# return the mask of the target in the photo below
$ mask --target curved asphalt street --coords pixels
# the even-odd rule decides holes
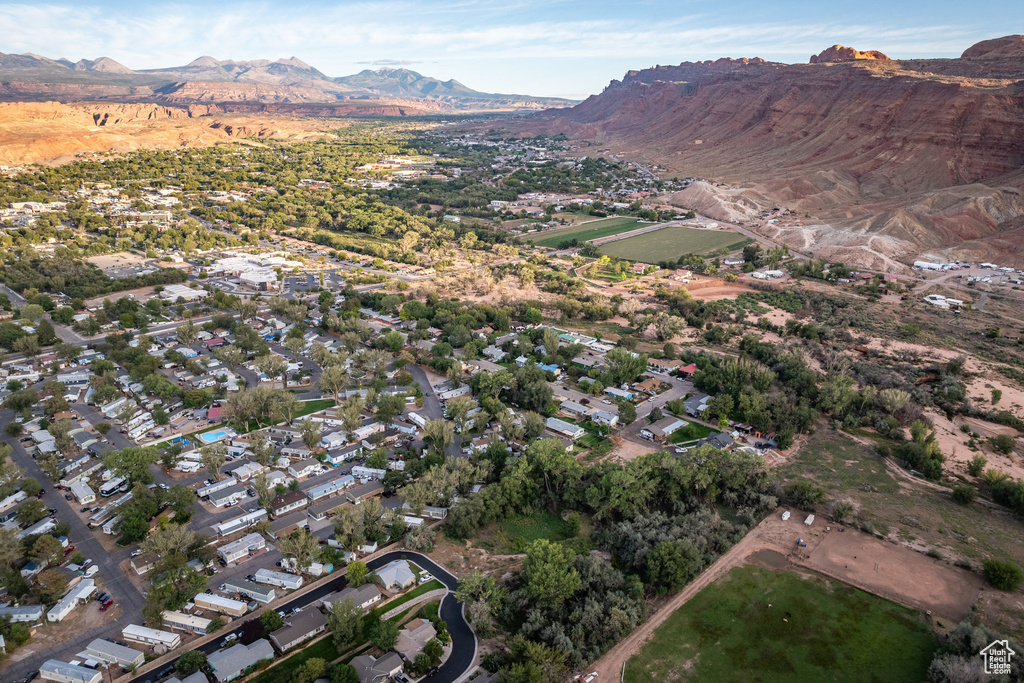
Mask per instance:
[[[446,624],[452,640],[451,654],[437,672],[426,679],[433,683],[454,683],[470,670],[476,653],[476,637],[463,615],[462,604],[455,600],[454,595],[450,594],[442,599],[439,614]],[[366,563],[371,572],[397,559],[408,559],[427,571],[444,584],[447,589],[453,593],[458,588],[458,579],[426,556],[411,551],[393,551]],[[313,603],[332,593],[343,589],[347,584],[347,577],[342,575],[290,601],[274,606],[275,610],[304,607]],[[232,628],[218,632],[219,637],[197,648],[209,655],[220,649],[224,637],[233,632],[239,632],[248,619],[238,621]],[[137,676],[128,683],[155,683],[157,679],[155,670]],[[161,665],[160,670],[174,664],[175,660]]]

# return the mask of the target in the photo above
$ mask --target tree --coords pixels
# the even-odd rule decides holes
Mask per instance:
[[[44,502],[38,499],[31,499],[24,502],[17,510],[15,517],[19,524],[24,527],[34,524],[46,516],[48,512],[48,508]]]
[[[340,662],[331,670],[331,683],[360,683],[360,679],[358,673],[352,665],[344,662]]]
[[[300,529],[279,540],[278,547],[284,557],[294,559],[296,571],[303,574],[320,555],[318,539],[306,529]]]
[[[278,355],[269,353],[255,358],[255,365],[267,378],[274,382],[287,371],[287,362]]]
[[[443,454],[449,446],[454,443],[455,437],[454,425],[445,419],[427,420],[424,430],[425,439],[429,439],[435,450]]]
[[[175,664],[175,671],[182,676],[190,676],[204,667],[207,662],[207,654],[201,650],[189,650],[180,655]],[[276,615],[276,612],[271,611],[263,614],[272,614]]]
[[[386,652],[394,648],[398,638],[399,629],[397,624],[388,620],[381,619],[371,628],[370,637],[371,644],[381,650]]]
[[[1015,441],[1013,437],[1007,434],[1000,434],[988,439],[989,445],[999,452],[1005,455],[1009,455],[1013,450],[1015,446]]]
[[[365,539],[362,529],[360,512],[352,506],[344,506],[337,509],[333,517],[335,538],[338,544],[343,548],[353,551],[364,543]]]
[[[961,505],[968,505],[974,502],[977,495],[977,491],[974,486],[967,484],[961,484],[954,487],[952,491],[952,497],[955,502]]]
[[[22,547],[21,540],[17,537],[18,529],[4,529],[0,528],[0,569],[6,569],[14,566],[22,556]]]
[[[173,523],[163,528],[157,528],[150,532],[142,543],[141,548],[144,552],[152,553],[162,558],[177,556],[188,560],[192,554],[209,540],[182,524]]]
[[[13,344],[12,350],[23,355],[29,359],[33,359],[40,354],[40,347],[37,336],[33,335],[19,338]]]
[[[37,589],[41,602],[50,602],[54,601],[66,593],[68,589],[68,579],[60,569],[53,568],[51,569],[46,569],[36,576]]]
[[[364,406],[361,397],[357,396],[347,400],[339,409],[338,413],[342,420],[343,427],[349,440],[353,440],[355,431],[362,425],[362,410]]]
[[[362,637],[362,609],[356,606],[352,598],[348,598],[341,602],[334,602],[327,614],[327,624],[331,631],[334,644],[338,652],[342,652],[348,647],[355,644]]]
[[[1024,580],[1024,572],[1019,565],[1011,561],[1003,561],[995,559],[988,559],[983,562],[983,576],[988,583],[999,590],[1008,591],[1016,591]]]
[[[317,384],[318,389],[322,392],[328,393],[334,397],[336,402],[339,402],[339,394],[346,388],[348,381],[348,373],[345,367],[341,365],[329,365],[322,370],[321,376]]]
[[[154,478],[149,466],[159,461],[160,454],[157,448],[151,446],[142,448],[128,448],[112,452],[104,458],[104,466],[109,469],[117,476],[125,477],[134,483],[147,485],[154,482]]]
[[[439,663],[444,651],[441,643],[436,638],[431,640],[424,646],[423,653],[429,657],[432,666],[436,665]]]
[[[625,425],[628,425],[635,421],[637,417],[637,412],[635,406],[631,403],[624,401],[620,401],[618,404],[618,412],[619,422]]]
[[[45,310],[40,305],[34,304],[27,304],[21,308],[21,313],[22,317],[29,320],[33,323],[35,323],[42,319],[45,314]]]
[[[573,552],[569,548],[540,538],[528,547],[522,566],[522,575],[524,587],[527,593],[543,606],[552,607],[569,599],[582,586],[582,581],[577,570],[572,567]]]
[[[968,464],[968,473],[972,476],[979,477],[983,474],[987,463],[987,459],[984,455],[976,454]]]
[[[428,672],[431,666],[430,658],[424,651],[415,656],[412,665],[413,670],[417,676],[423,676]]]
[[[256,493],[257,500],[261,508],[269,510],[273,496],[272,497],[267,475],[265,472],[260,472],[253,478],[253,488]]]
[[[608,378],[606,384],[615,385],[626,383],[632,383],[648,369],[648,358],[646,354],[635,355],[631,352],[621,348],[614,348],[606,354],[607,369],[606,374]]]
[[[471,396],[460,396],[450,400],[446,405],[448,418],[454,422],[456,432],[461,434],[466,428],[468,421],[468,413],[478,407],[476,402]]]
[[[205,445],[200,450],[201,460],[205,468],[211,477],[218,481],[221,477],[220,469],[226,463],[226,445],[222,442]]]
[[[270,465],[273,456],[275,452],[275,448],[267,436],[262,430],[248,433],[249,443],[249,450],[251,451],[256,462],[261,465],[266,466]]]
[[[347,567],[347,580],[349,585],[356,587],[364,585],[368,572],[367,565],[361,561],[352,561]]]
[[[543,434],[545,427],[545,422],[543,417],[538,413],[531,411],[526,411],[522,417],[523,440],[528,441],[532,441]]]
[[[188,347],[197,341],[200,330],[192,321],[187,321],[182,325],[178,326],[175,331],[175,335],[180,343]]]
[[[274,610],[267,610],[260,615],[260,621],[266,633],[270,633],[283,627],[284,623],[284,619]]]
[[[56,565],[63,555],[63,546],[54,536],[47,534],[39,536],[33,545],[31,556],[39,565],[44,566]]]
[[[398,415],[401,415],[405,408],[405,401],[403,396],[393,394],[381,396],[378,400],[377,405],[376,414],[378,421],[387,426],[390,426]]]
[[[306,447],[314,451],[320,446],[322,435],[322,424],[307,418],[300,423],[299,427],[301,439]]]
[[[804,479],[800,479],[795,482],[784,489],[786,496],[790,498],[795,506],[810,511],[814,511],[817,505],[823,502],[825,497],[825,490],[814,485],[810,480]]]

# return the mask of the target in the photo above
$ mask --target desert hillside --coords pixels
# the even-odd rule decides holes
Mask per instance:
[[[1024,42],[1016,35],[970,47],[960,59],[897,61],[877,52],[834,46],[804,64],[785,65],[757,59],[721,60],[633,71],[572,109],[550,111],[523,124],[523,131],[561,132],[606,143],[612,150],[649,159],[676,173],[718,180],[730,187],[700,183],[676,199],[723,219],[751,219],[760,209],[781,203],[805,216],[805,226],[775,228],[784,240],[868,265],[883,257],[952,250],[969,255],[997,255],[1024,263],[1024,79]]]
[[[322,122],[280,115],[224,113],[215,107],[196,105],[186,108],[168,107],[150,104],[62,104],[54,102],[36,103],[0,103],[0,164],[13,165],[32,163],[55,164],[64,163],[83,153],[127,152],[140,149],[174,149],[186,147],[206,147],[226,140],[256,137],[296,140],[320,136],[327,126]]]

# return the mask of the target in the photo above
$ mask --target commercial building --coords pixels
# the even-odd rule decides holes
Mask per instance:
[[[50,658],[40,666],[39,674],[42,679],[59,683],[100,683],[102,679],[101,671],[85,667],[71,664]]]
[[[106,662],[119,664],[123,669],[130,669],[140,665],[146,660],[143,652],[103,639],[95,639],[88,645],[86,650],[90,657]]]

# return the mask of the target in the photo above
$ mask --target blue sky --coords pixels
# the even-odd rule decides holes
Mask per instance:
[[[430,76],[456,79],[477,90],[581,98],[596,92],[629,69],[722,57],[758,57],[787,62],[806,62],[810,55],[839,42],[861,50],[876,49],[896,58],[955,57],[976,41],[1024,31],[1021,0],[907,2],[899,0],[859,0],[849,3],[797,0],[658,0],[581,2],[573,0],[397,0],[266,2],[124,2],[0,1],[0,52],[31,53],[74,59],[107,56],[136,69],[180,65],[206,54],[222,59],[298,57],[334,77],[384,65],[405,66]]]

